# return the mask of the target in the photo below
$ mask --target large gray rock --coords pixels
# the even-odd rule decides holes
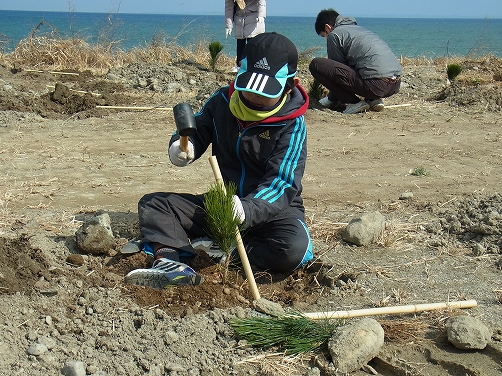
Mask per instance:
[[[360,246],[369,244],[375,241],[382,235],[385,228],[385,218],[380,212],[376,211],[374,212],[364,213],[352,219],[343,231],[342,234],[342,238],[347,242]]]
[[[462,315],[449,318],[446,322],[445,327],[447,332],[448,340],[451,343],[457,348],[471,350],[483,350],[491,339],[492,331],[482,323],[479,319],[469,316]]]
[[[344,373],[348,373],[359,369],[366,364],[377,355],[384,343],[384,331],[380,324],[375,319],[369,318],[364,318],[341,327],[335,331],[328,343],[328,348],[331,355],[334,367],[340,372]]]
[[[81,227],[76,232],[76,243],[81,251],[87,254],[102,254],[107,253],[114,248],[116,242],[111,227],[111,221],[109,216],[106,212],[95,216],[83,223]]]
[[[86,374],[85,366],[83,362],[79,361],[70,361],[66,362],[61,371],[62,374],[66,376],[85,376]]]

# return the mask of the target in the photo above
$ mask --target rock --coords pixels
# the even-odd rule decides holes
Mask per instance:
[[[109,72],[106,77],[107,79],[111,81],[115,81],[117,82],[121,81],[121,77],[113,73],[111,73]]]
[[[347,242],[360,246],[369,244],[373,242],[381,236],[385,227],[385,217],[380,213],[376,211],[374,212],[364,213],[352,219],[343,231],[342,234],[342,238]]]
[[[178,373],[186,372],[186,369],[182,366],[178,364],[171,363],[164,366],[166,372],[180,372]]]
[[[321,372],[319,368],[314,367],[312,368],[307,369],[306,374],[306,376],[320,376],[321,374]]]
[[[414,195],[413,196],[413,192],[404,192],[400,195],[399,199],[402,200],[407,200],[412,199]]]
[[[143,78],[139,78],[138,80],[137,87],[141,88],[145,88],[148,86],[148,82],[147,79]]]
[[[101,254],[106,253],[113,249],[115,245],[115,240],[110,224],[110,217],[106,212],[93,217],[89,220],[83,223],[81,227],[76,232],[76,243],[80,250],[88,254]]]
[[[71,254],[66,258],[66,262],[72,265],[79,266],[80,266],[84,265],[85,261],[82,255],[78,254]]]
[[[66,376],[85,376],[86,374],[84,363],[80,361],[70,361],[66,363],[65,364],[61,371],[62,374]]]
[[[376,356],[379,352],[384,343],[384,331],[380,324],[375,319],[369,318],[365,318],[341,327],[333,334],[328,343],[328,348],[331,355],[334,367],[340,372],[347,373],[358,370]]]
[[[27,350],[28,355],[39,356],[48,351],[48,349],[46,345],[42,343],[34,343],[36,344],[32,344]]]
[[[468,350],[483,350],[491,339],[492,331],[485,326],[480,320],[470,316],[461,315],[463,316],[455,316],[448,319],[445,325],[449,342],[453,344],[456,348]]]
[[[179,92],[182,90],[182,86],[180,83],[176,82],[172,82],[168,84],[167,85],[164,91],[167,93],[174,93]]]
[[[263,298],[260,298],[260,299],[253,301],[253,306],[256,311],[263,313],[268,314],[272,316],[277,317],[283,316],[285,312],[283,308],[280,304],[273,302]]]
[[[52,100],[53,100],[60,103],[61,104],[65,104],[70,96],[70,90],[68,87],[63,84],[59,82],[55,84],[55,89],[53,93],[52,94]]]
[[[56,342],[53,338],[45,336],[39,338],[38,343],[46,346],[48,350],[55,348],[56,346]]]

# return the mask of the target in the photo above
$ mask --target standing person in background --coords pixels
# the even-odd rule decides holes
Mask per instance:
[[[234,34],[237,41],[236,58],[236,65],[231,72],[238,72],[240,65],[240,61],[242,58],[243,51],[248,39],[265,32],[266,4],[266,0],[225,0],[225,30],[227,39],[234,28]]]
[[[315,24],[315,30],[318,35],[327,38],[327,50],[328,58],[314,58],[309,65],[309,69],[313,77],[329,90],[329,95],[318,102],[325,107],[329,107],[332,103],[339,102],[347,105],[343,113],[352,114],[363,112],[368,110],[381,111],[385,108],[382,99],[399,92],[401,80],[402,67],[390,48],[381,38],[372,32],[358,25],[354,18],[340,15],[334,9],[323,9],[318,15]]]

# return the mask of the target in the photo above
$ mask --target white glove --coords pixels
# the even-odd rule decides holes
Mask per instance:
[[[232,28],[226,28],[225,31],[225,38],[229,38],[227,37],[230,36],[232,32]]]
[[[188,152],[183,152],[180,148],[180,142],[181,141],[177,140],[170,146],[168,152],[170,160],[173,164],[179,167],[183,167],[188,165],[194,158],[194,147],[191,141],[188,141]]]
[[[327,96],[325,97],[320,99],[319,102],[321,105],[325,107],[329,107],[333,102],[329,100]]]
[[[264,17],[257,17],[256,20],[258,23],[263,23],[265,19]]]
[[[238,219],[242,224],[245,220],[245,214],[243,206],[241,201],[237,195],[233,195],[232,198],[233,207],[234,213],[234,218]]]

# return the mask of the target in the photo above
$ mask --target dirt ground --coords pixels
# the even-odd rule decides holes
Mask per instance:
[[[112,70],[105,76],[85,71],[77,75],[28,71],[0,65],[0,323],[0,375],[57,375],[68,358],[86,362],[88,374],[129,375],[144,374],[195,375],[253,374],[264,375],[328,375],[330,371],[316,355],[286,361],[282,356],[255,358],[267,352],[244,347],[237,341],[233,342],[235,359],[228,356],[228,366],[206,360],[206,369],[195,360],[171,360],[184,366],[182,370],[161,366],[155,373],[151,359],[161,357],[135,354],[149,348],[143,334],[112,331],[115,342],[130,345],[128,365],[115,363],[116,350],[96,344],[113,318],[125,321],[125,311],[138,331],[137,312],[151,312],[177,320],[175,325],[219,312],[234,313],[251,307],[252,298],[243,274],[233,270],[229,284],[222,284],[221,269],[201,253],[192,264],[205,278],[202,286],[173,288],[162,292],[123,284],[123,276],[135,267],[148,267],[152,261],[141,253],[123,258],[117,250],[137,234],[136,204],[143,194],[156,191],[203,193],[215,179],[206,157],[183,169],[169,164],[166,145],[175,127],[170,106],[188,100],[196,111],[216,88],[232,80],[232,74],[210,72],[195,65],[147,66],[136,65]],[[502,163],[502,60],[489,57],[480,60],[460,60],[463,72],[454,84],[447,83],[444,61],[405,61],[401,92],[385,101],[385,111],[348,115],[311,104],[306,117],[308,128],[308,163],[303,182],[307,219],[314,239],[316,262],[290,276],[257,273],[256,277],[262,297],[302,312],[321,312],[387,306],[475,299],[479,306],[466,310],[374,317],[383,324],[387,340],[379,356],[369,364],[382,375],[502,375]],[[472,314],[494,331],[491,343],[482,351],[460,351],[446,341],[443,325],[449,315]],[[117,246],[102,255],[81,255],[73,236],[84,220],[103,211],[110,215]],[[378,210],[386,217],[386,230],[377,243],[360,248],[342,241],[340,231],[357,214]],[[54,342],[50,359],[27,354],[28,346],[50,336]],[[95,106],[157,107],[146,111],[99,108]],[[309,77],[304,67],[299,74],[308,90]],[[160,324],[153,322],[148,337],[155,337]],[[95,344],[81,351],[82,336]],[[228,354],[230,349],[216,346],[209,351]],[[220,334],[230,342],[232,334],[222,329]],[[206,355],[209,350],[201,346],[197,351]],[[98,309],[98,301],[110,308]]]

